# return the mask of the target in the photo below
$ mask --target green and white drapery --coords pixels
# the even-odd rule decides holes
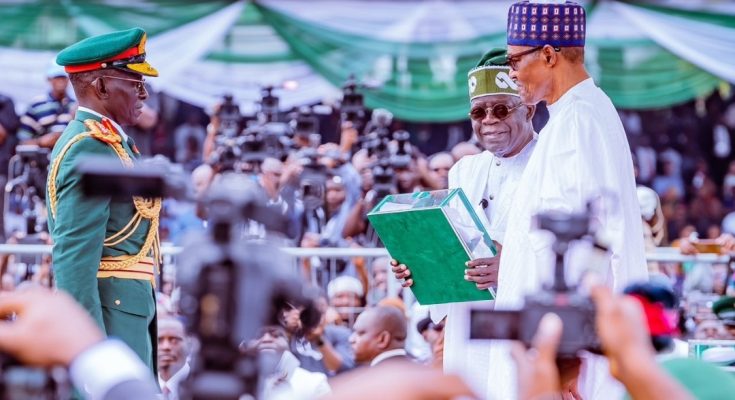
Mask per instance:
[[[45,80],[45,72],[53,62],[60,48],[86,37],[134,26],[143,26],[149,33],[149,39],[146,46],[149,62],[159,70],[161,77],[149,79],[154,88],[173,92],[178,89],[178,79],[186,69],[209,53],[213,43],[219,42],[242,13],[243,2],[234,3],[227,1],[194,3],[183,12],[178,13],[175,1],[160,2],[130,1],[123,6],[101,4],[94,6],[89,2],[76,2],[70,1],[44,2],[35,5],[28,2],[21,2],[15,7],[6,4],[0,7],[0,15],[12,22],[0,32],[0,72],[0,90],[14,98],[20,108],[34,97],[48,90]]]
[[[217,1],[131,0],[125,2],[65,0],[57,2],[38,0],[1,4],[0,18],[11,22],[0,30],[0,89],[22,101],[44,91],[43,73],[55,51],[83,37],[138,25],[150,32],[148,49],[151,63],[161,70],[161,78],[151,79],[156,88],[199,106],[209,106],[226,91],[234,94],[246,112],[252,112],[262,84],[279,85],[286,81],[298,82],[298,87],[282,95],[282,108],[339,99],[339,86],[352,73],[372,88],[365,91],[367,105],[389,109],[399,118],[415,121],[452,121],[464,119],[468,108],[466,73],[489,47],[504,46],[506,14],[511,0],[446,2],[442,1],[327,1],[265,0],[254,3]],[[658,0],[645,2],[583,0],[588,12],[587,66],[595,79],[618,107],[639,109],[671,106],[711,92],[724,81],[735,83],[735,5],[716,1]]]

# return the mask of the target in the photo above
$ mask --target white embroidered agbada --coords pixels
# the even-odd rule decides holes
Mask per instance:
[[[524,169],[538,140],[534,137],[519,154],[511,157],[498,157],[487,151],[474,155],[462,157],[452,168],[449,173],[449,188],[462,188],[487,230],[492,239],[502,244],[513,196]],[[490,346],[486,343],[470,343],[467,338],[469,337],[469,311],[470,307],[481,308],[492,308],[493,302],[489,301],[454,303],[430,306],[430,315],[436,323],[446,316],[443,362],[444,371],[460,375],[478,393],[484,393],[487,389],[487,376]],[[487,202],[487,208],[483,209],[480,204],[484,198]],[[456,279],[464,279],[461,275]]]
[[[538,291],[543,283],[550,281],[553,274],[553,259],[551,253],[549,235],[532,231],[531,224],[532,216],[540,212],[555,210],[565,212],[581,212],[588,200],[600,200],[604,210],[598,217],[611,242],[612,257],[602,277],[602,281],[619,293],[629,282],[647,280],[643,238],[631,154],[622,124],[611,101],[594,83],[590,77],[572,88],[553,104],[548,106],[550,119],[539,135],[538,143],[519,183],[510,213],[501,260],[498,291],[495,305],[496,309],[517,309],[522,305],[525,295]],[[591,356],[585,359],[578,383],[579,391],[585,399],[620,399],[625,390],[610,375],[605,358]],[[491,351],[487,399],[516,399],[516,376],[515,365],[508,353],[508,345],[494,342]],[[615,199],[600,196],[612,194]]]

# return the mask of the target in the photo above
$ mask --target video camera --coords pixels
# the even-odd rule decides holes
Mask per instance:
[[[260,399],[258,391],[262,386],[261,379],[274,371],[262,370],[258,355],[240,352],[240,344],[255,338],[261,327],[278,323],[281,311],[292,306],[303,307],[301,321],[305,329],[311,329],[319,323],[321,315],[315,304],[316,294],[306,292],[302,283],[289,267],[291,263],[275,246],[273,237],[256,240],[243,240],[242,230],[249,221],[258,221],[274,234],[285,231],[288,221],[276,210],[268,206],[261,188],[246,175],[226,172],[213,184],[205,201],[208,209],[208,233],[190,239],[184,246],[184,250],[178,258],[177,279],[182,289],[180,308],[185,317],[187,330],[197,338],[197,350],[192,357],[192,369],[189,378],[181,384],[180,395],[182,399],[238,399],[245,395]],[[158,197],[182,192],[179,186],[169,187],[170,171],[160,167],[122,169],[112,161],[90,160],[79,165],[84,193],[89,195]],[[101,180],[107,183],[101,188],[93,186]]]
[[[241,130],[241,124],[242,118],[240,112],[239,106],[234,102],[232,94],[225,94],[216,115],[220,121],[219,131],[217,132],[218,136],[230,137],[238,136]]]
[[[270,86],[264,86],[261,91],[261,100],[259,103],[260,107],[259,116],[265,123],[272,122],[276,122],[278,118],[280,98],[273,94],[274,87]]]
[[[370,156],[374,156],[376,160],[371,169],[374,181],[373,192],[369,197],[378,200],[389,194],[398,192],[395,174],[396,170],[410,167],[411,163],[413,150],[409,141],[410,137],[409,131],[401,130],[392,132],[390,128],[393,120],[393,114],[384,109],[375,109],[372,114],[371,119],[366,128],[369,132],[365,135],[363,146]]]
[[[224,100],[217,115],[221,118],[221,127],[215,140],[216,146],[208,162],[220,172],[259,172],[261,164],[266,157],[272,157],[281,160],[285,159],[293,145],[291,131],[286,123],[277,121],[279,98],[272,93],[274,87],[265,87],[261,92],[263,96],[259,103],[260,107],[256,120],[248,122],[246,128],[242,129],[243,118],[240,114],[239,109],[234,103],[231,96],[225,96]]]
[[[33,235],[46,230],[45,221],[42,217],[43,212],[49,161],[49,149],[33,145],[18,145],[16,149],[16,155],[11,158],[9,166],[9,180],[5,187],[5,211],[6,215],[14,214],[22,217],[24,234]],[[6,218],[6,225],[11,225],[12,218]],[[21,227],[7,226],[12,230],[16,230]]]
[[[301,150],[298,154],[303,170],[299,178],[299,196],[302,200],[305,210],[314,210],[323,207],[326,200],[327,167],[319,163],[319,156],[316,149],[310,148],[306,148]]]
[[[67,372],[64,367],[55,367],[48,370],[24,366],[6,355],[0,353],[0,398],[4,400],[63,400],[71,398],[72,386]]]
[[[557,358],[568,359],[576,358],[581,349],[601,354],[601,346],[595,330],[595,308],[590,298],[577,292],[574,287],[567,285],[564,273],[564,261],[570,244],[575,241],[589,238],[592,233],[590,229],[590,217],[589,212],[578,214],[567,214],[553,213],[541,214],[536,217],[538,228],[552,233],[556,237],[552,248],[555,254],[555,264],[553,284],[545,287],[540,293],[527,296],[523,308],[519,310],[471,310],[470,339],[494,339],[517,340],[530,347],[543,315],[549,313],[555,313],[562,319],[564,328],[558,349]]]
[[[293,141],[290,146],[295,149],[299,146],[303,147],[305,145],[312,147],[317,147],[321,141],[321,135],[319,132],[319,120],[313,112],[310,106],[301,106],[296,113],[292,113],[292,117],[289,125],[291,134]]]
[[[255,338],[262,326],[278,324],[279,312],[289,305],[304,307],[302,322],[309,330],[319,323],[320,314],[315,305],[315,296],[305,292],[302,283],[288,272],[288,262],[276,247],[266,243],[238,240],[237,224],[246,220],[254,220],[263,224],[271,231],[284,231],[286,222],[279,213],[267,207],[260,188],[253,182],[242,175],[226,174],[211,190],[208,202],[210,235],[191,241],[179,258],[178,279],[182,288],[181,308],[188,321],[187,329],[195,334],[200,343],[199,351],[194,360],[191,379],[185,383],[184,398],[188,395],[195,399],[236,399],[245,393],[257,397],[261,373],[269,371],[259,371],[258,358],[251,354],[243,354],[238,350],[241,343]]]
[[[345,122],[351,122],[353,126],[358,132],[362,131],[365,124],[365,119],[367,114],[364,104],[364,96],[358,92],[358,85],[354,78],[354,75],[351,75],[343,86],[343,97],[340,103],[340,126]]]

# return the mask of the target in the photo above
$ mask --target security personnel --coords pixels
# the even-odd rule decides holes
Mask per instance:
[[[158,72],[145,61],[146,34],[140,27],[88,38],[66,48],[57,55],[57,63],[65,67],[80,105],[75,117],[64,131],[52,152],[47,189],[49,216],[49,230],[54,241],[53,262],[57,287],[70,293],[90,314],[107,335],[119,338],[132,348],[155,374],[156,347],[157,342],[154,288],[158,259],[158,231],[161,200],[135,197],[125,201],[108,198],[88,198],[83,195],[80,184],[80,174],[74,169],[77,162],[87,156],[108,156],[119,160],[122,168],[131,167],[138,156],[137,150],[120,125],[134,125],[147,96],[143,76],[157,76]]]

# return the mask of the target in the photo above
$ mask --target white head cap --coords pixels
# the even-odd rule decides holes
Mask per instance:
[[[329,298],[334,297],[337,293],[348,292],[353,293],[361,298],[364,294],[364,289],[362,283],[357,279],[353,277],[347,276],[343,276],[334,279],[328,284],[327,291]]]

